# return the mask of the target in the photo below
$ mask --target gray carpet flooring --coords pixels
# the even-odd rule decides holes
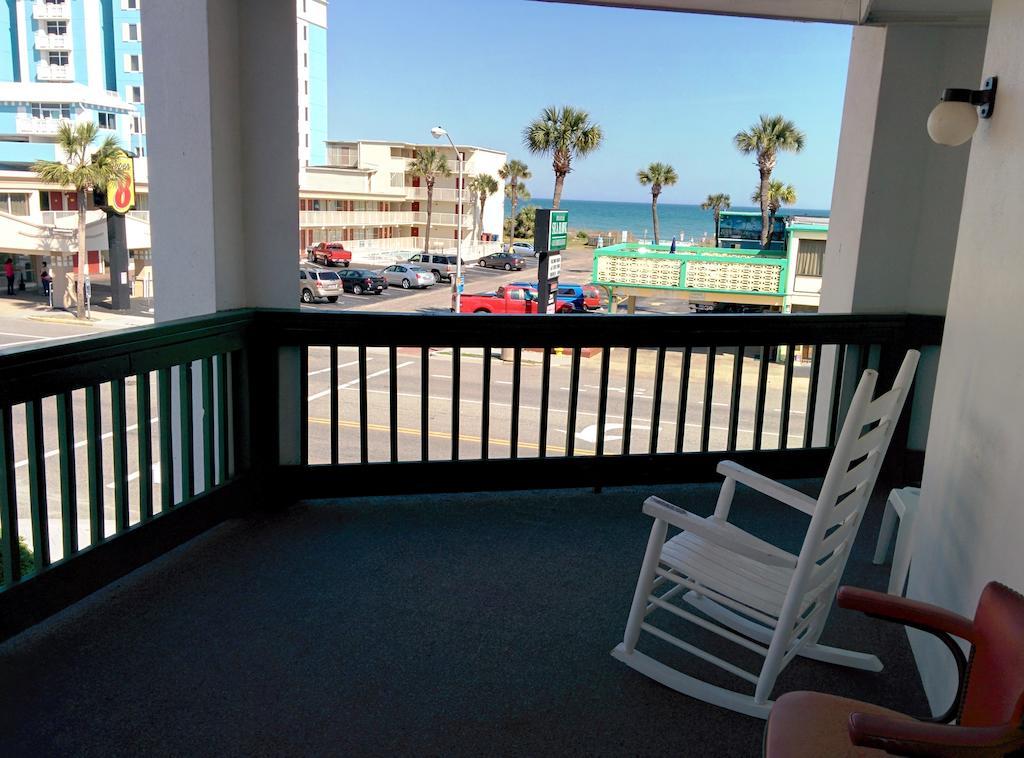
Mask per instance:
[[[758,756],[763,723],[678,695],[611,659],[609,650],[620,640],[651,521],[639,511],[646,494],[657,494],[703,515],[713,510],[716,485],[668,487],[385,498],[306,503],[222,525],[0,647],[0,756],[132,755],[249,756],[477,755]],[[887,668],[878,675],[797,659],[783,674],[775,692],[817,688],[923,714],[927,708],[902,628],[836,609],[822,640],[880,654]],[[732,520],[791,549],[798,547],[807,518],[740,488]],[[844,582],[883,589],[889,569],[869,563],[884,499],[874,498]],[[747,685],[724,674],[722,684]],[[795,484],[813,493],[816,481]],[[737,650],[727,643],[716,643],[724,653]],[[708,673],[681,659],[696,674]]]

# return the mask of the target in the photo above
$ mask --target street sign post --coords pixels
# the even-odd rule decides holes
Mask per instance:
[[[557,301],[558,279],[561,267],[561,257],[560,252],[566,248],[568,240],[568,211],[549,209],[538,209],[536,213],[534,247],[539,256],[538,275],[538,313],[556,313]]]

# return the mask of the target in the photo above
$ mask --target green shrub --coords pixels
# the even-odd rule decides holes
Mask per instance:
[[[34,564],[33,553],[27,546],[23,538],[19,537],[20,568],[22,577],[34,571]],[[0,560],[0,586],[7,582],[4,574],[3,562]]]

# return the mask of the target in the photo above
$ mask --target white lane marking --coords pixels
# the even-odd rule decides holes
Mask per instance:
[[[157,484],[161,483],[161,478],[160,461],[153,463],[152,468],[152,483]],[[136,471],[128,475],[126,479],[129,482],[138,479],[140,472]],[[110,483],[105,486],[109,489],[114,489],[116,485],[115,483]]]
[[[440,379],[445,379],[449,380],[453,377],[450,377],[452,376],[431,374],[429,378]]]
[[[308,372],[308,376],[312,376],[324,373],[330,372],[330,367],[324,369],[320,369]],[[340,364],[338,366],[339,369],[344,368],[350,367],[358,364],[358,360]],[[367,356],[367,361],[373,360],[373,356]]]
[[[308,403],[326,396],[330,394],[332,390],[328,389],[315,394],[308,396]],[[354,385],[359,384],[359,378],[338,385],[337,389],[341,390],[348,389]],[[389,373],[389,369],[381,369],[383,370],[366,375],[367,381],[373,378]],[[400,369],[413,364],[411,360],[397,364],[396,369]]]
[[[59,449],[48,450],[44,454],[44,458],[50,458],[59,454]],[[27,466],[29,462],[27,458],[16,462],[15,468],[21,468]],[[86,440],[82,440],[75,443],[73,447],[76,449],[86,446],[89,442]],[[126,432],[137,430],[138,426],[136,423],[125,427]],[[101,439],[105,439],[112,438],[114,432],[108,432],[101,435]],[[149,423],[156,424],[159,419],[154,417]]]

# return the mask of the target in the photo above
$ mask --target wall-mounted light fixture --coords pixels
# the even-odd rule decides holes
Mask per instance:
[[[928,133],[933,141],[941,145],[956,146],[962,144],[971,138],[977,126],[979,118],[988,119],[993,114],[997,85],[997,77],[993,76],[986,80],[981,90],[975,90],[955,88],[945,90],[939,102],[930,113],[927,124]]]

